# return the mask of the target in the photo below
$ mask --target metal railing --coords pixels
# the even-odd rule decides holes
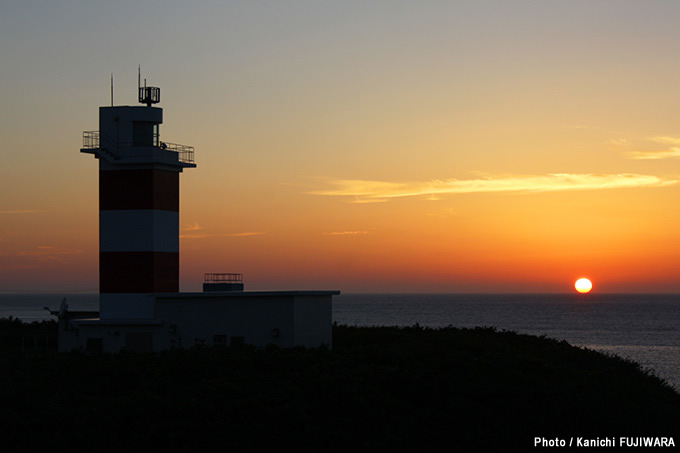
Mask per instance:
[[[106,153],[115,160],[120,159],[120,156],[118,152],[118,147],[114,140],[99,131],[83,131],[83,149],[99,149]]]
[[[118,143],[98,131],[83,131],[83,149],[102,149],[116,158],[120,158],[121,155],[131,156],[135,155],[134,150],[135,146],[131,143]],[[177,160],[182,163],[194,164],[194,147],[190,146],[160,141],[158,145],[152,146],[163,152],[168,152],[176,154]],[[121,153],[120,150],[125,150],[126,152]]]
[[[206,273],[204,276],[204,283],[243,283],[243,278],[242,274],[234,273]]]
[[[99,131],[83,131],[83,149],[96,149],[100,147],[100,135]]]
[[[160,148],[166,150],[177,153],[179,161],[185,163],[194,163],[194,147],[185,145],[171,143],[165,142],[160,142]]]

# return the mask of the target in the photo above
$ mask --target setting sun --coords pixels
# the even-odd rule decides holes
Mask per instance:
[[[592,289],[593,286],[591,281],[589,279],[585,278],[580,278],[575,282],[574,286],[576,290],[580,293],[589,293]]]

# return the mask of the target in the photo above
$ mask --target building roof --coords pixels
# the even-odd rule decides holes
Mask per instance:
[[[295,290],[289,291],[217,291],[195,292],[163,293],[157,293],[153,295],[156,299],[197,298],[207,298],[244,297],[272,297],[295,296],[329,296],[338,295],[342,292],[338,290],[311,290],[307,291]]]

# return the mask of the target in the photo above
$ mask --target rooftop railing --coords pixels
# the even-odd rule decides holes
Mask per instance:
[[[83,131],[83,149],[100,149],[118,159],[122,156],[135,156],[134,148],[138,148],[131,143],[118,143],[98,131]],[[154,145],[149,148],[156,148],[164,153],[167,152],[176,154],[178,162],[194,164],[194,147],[185,145],[170,143],[159,141],[158,145]]]
[[[206,273],[204,277],[204,283],[243,283],[243,278],[242,274],[234,273]]]
[[[160,142],[160,148],[166,150],[177,153],[180,162],[189,163],[194,163],[194,147],[185,145],[164,142]]]
[[[83,149],[96,149],[100,147],[100,135],[99,131],[83,131]]]

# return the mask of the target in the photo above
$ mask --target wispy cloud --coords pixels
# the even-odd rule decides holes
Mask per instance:
[[[265,234],[265,232],[250,232],[228,233],[212,233],[201,231],[196,232],[192,232],[184,233],[180,234],[180,238],[185,239],[200,239],[212,237],[241,237],[256,236]]]
[[[0,214],[31,214],[39,212],[36,210],[0,210]]]
[[[195,231],[204,230],[205,228],[201,226],[196,222],[193,223],[195,224],[187,226],[183,228],[182,227],[182,231]]]
[[[80,250],[74,249],[65,249],[52,246],[38,246],[32,250],[20,251],[16,252],[16,256],[44,256],[67,255],[71,255],[80,254],[84,253]]]
[[[226,236],[239,237],[250,236],[256,236],[266,234],[263,232],[243,232],[241,233],[228,233],[223,235]]]
[[[647,143],[651,142],[655,144],[666,145],[665,149],[656,150],[634,151],[627,152],[626,154],[629,158],[637,160],[655,160],[680,158],[680,138],[669,136],[655,136],[647,139]]]
[[[37,265],[14,264],[12,264],[4,265],[0,264],[0,271],[13,271],[18,270],[35,269],[40,267]]]
[[[211,237],[236,237],[255,236],[265,234],[264,232],[248,232],[226,233],[212,233],[205,230],[207,229],[196,222],[181,229],[182,232],[179,237],[185,239],[201,239]]]
[[[380,203],[388,201],[387,199],[377,198],[363,198],[360,196],[355,196],[353,202],[354,203],[364,204],[371,203]],[[319,194],[314,192],[309,192],[313,194]]]
[[[368,231],[341,231],[339,232],[329,232],[323,233],[324,235],[339,236],[350,236],[363,235],[368,234]]]
[[[24,257],[35,258],[39,261],[54,261],[62,263],[66,262],[63,256],[82,254],[83,250],[71,249],[66,249],[50,246],[38,246],[34,248],[26,250],[12,249],[8,251],[0,251],[0,256],[19,257]]]
[[[328,189],[308,192],[317,195],[352,197],[354,202],[384,201],[395,198],[423,196],[433,199],[440,195],[499,192],[540,192],[607,189],[641,187],[656,187],[676,184],[677,180],[663,180],[656,176],[636,174],[578,174],[557,173],[553,174],[528,176],[488,177],[468,180],[454,179],[402,183],[382,181],[336,179],[327,181]]]
[[[586,125],[582,124],[571,124],[573,125],[568,125],[562,126],[563,128],[568,129],[579,129],[596,130],[600,129],[599,127]]]
[[[651,141],[658,143],[674,145],[680,145],[680,138],[676,137],[666,136],[655,136],[650,138]]]
[[[626,153],[631,159],[642,160],[654,160],[676,158],[680,158],[680,147],[672,147],[666,150],[656,151],[633,151]]]

